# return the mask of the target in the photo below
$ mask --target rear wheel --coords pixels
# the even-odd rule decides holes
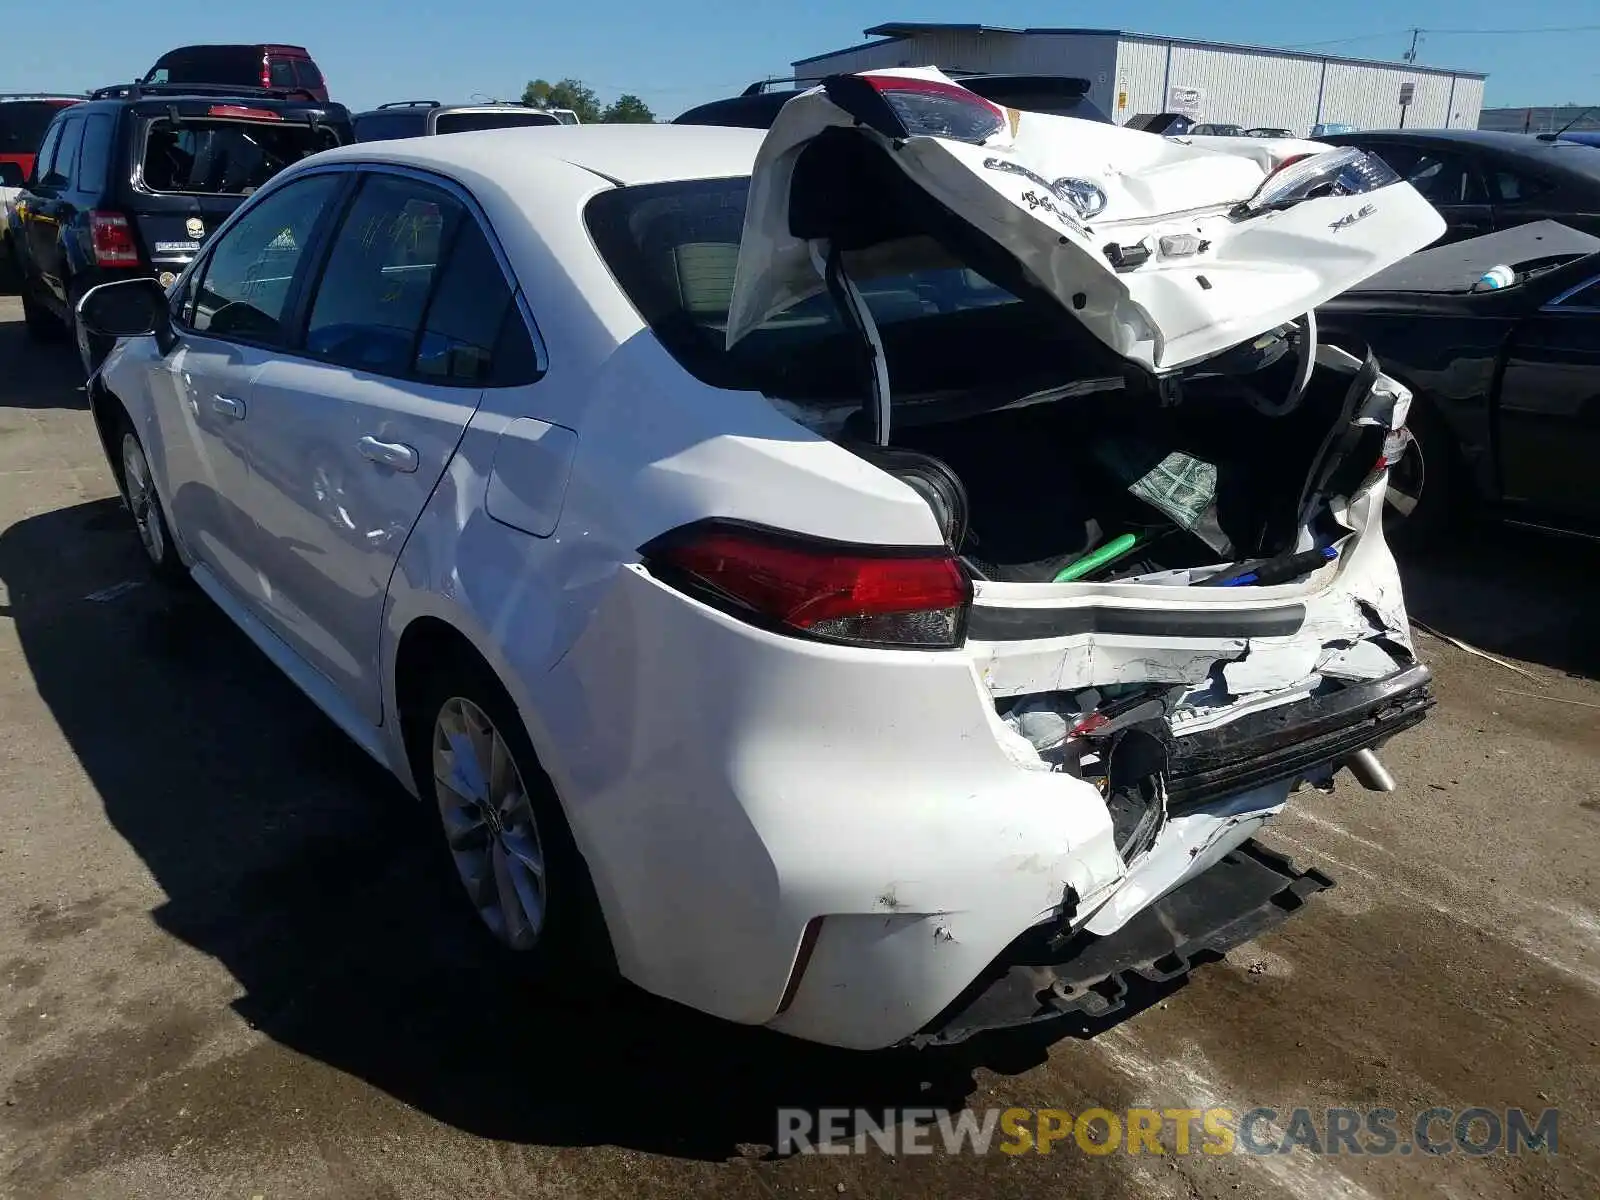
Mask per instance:
[[[1414,402],[1408,422],[1409,442],[1403,455],[1390,466],[1384,513],[1384,535],[1394,548],[1413,553],[1425,551],[1462,520],[1459,455],[1447,429],[1431,410]]]
[[[59,341],[63,333],[61,322],[32,294],[25,277],[19,272],[19,287],[26,330],[35,341],[46,343]]]
[[[437,810],[444,852],[480,922],[499,945],[515,954],[518,964],[552,985],[578,981],[591,986],[594,978],[576,968],[604,966],[607,957],[604,929],[590,879],[549,779],[541,769],[516,708],[492,673],[474,663],[457,661],[435,665],[415,689],[409,704],[408,739],[418,790]]]

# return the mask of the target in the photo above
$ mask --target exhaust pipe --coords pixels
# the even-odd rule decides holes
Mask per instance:
[[[1366,790],[1378,792],[1393,792],[1396,788],[1396,781],[1371,748],[1363,748],[1350,756],[1344,764]]]

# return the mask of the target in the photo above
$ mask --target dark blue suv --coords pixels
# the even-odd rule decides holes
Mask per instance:
[[[46,130],[30,179],[11,207],[9,241],[29,332],[44,339],[75,328],[74,310],[81,294],[99,283],[141,275],[171,282],[217,228],[247,197],[281,169],[309,155],[353,140],[348,112],[342,105],[311,99],[309,93],[239,86],[134,84],[100,89],[86,102],[62,109]]]

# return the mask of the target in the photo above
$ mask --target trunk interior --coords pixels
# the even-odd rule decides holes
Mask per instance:
[[[1064,571],[1085,581],[1108,581],[1155,572],[1273,558],[1296,550],[1305,497],[1328,466],[1337,466],[1322,490],[1346,492],[1371,470],[1382,450],[1379,430],[1364,431],[1350,447],[1330,436],[1345,427],[1351,376],[1318,369],[1297,408],[1283,416],[1268,416],[1251,406],[1238,382],[1220,376],[1193,382],[1178,405],[1120,388],[950,420],[911,424],[897,413],[891,436],[892,447],[942,461],[957,479],[967,520],[946,523],[956,547],[977,577],[1009,582],[1052,582]],[[1069,570],[1098,551],[1126,546],[1120,555],[1075,576]],[[1319,513],[1311,531],[1323,546],[1344,532]],[[886,468],[903,475],[901,464],[885,460]],[[1342,450],[1346,463],[1331,462]]]

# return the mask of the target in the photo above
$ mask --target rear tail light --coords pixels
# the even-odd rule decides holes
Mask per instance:
[[[90,213],[90,225],[92,244],[96,264],[101,267],[137,267],[139,263],[139,254],[128,219],[120,213],[94,211]]]
[[[1307,199],[1329,196],[1349,196],[1365,194],[1400,181],[1400,177],[1381,159],[1351,146],[1322,152],[1292,156],[1281,163],[1263,183],[1254,196],[1234,209],[1234,217],[1248,217],[1274,209],[1288,207]]]
[[[956,559],[945,550],[873,547],[834,543],[719,521],[708,521],[685,527],[653,541],[641,551],[647,568],[661,581],[753,623],[781,632],[831,642],[877,647],[947,649],[962,644],[971,596],[971,583]]]
[[[1005,110],[957,83],[911,76],[856,74],[832,76],[822,84],[830,100],[861,122],[889,137],[934,136],[979,145],[1006,126]]]

